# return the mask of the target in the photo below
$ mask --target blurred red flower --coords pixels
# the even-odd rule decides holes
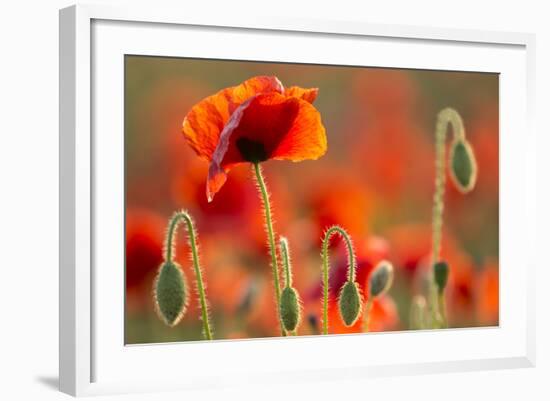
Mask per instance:
[[[246,162],[258,163],[270,159],[299,161],[307,159],[317,159],[325,153],[327,145],[324,127],[319,113],[311,104],[317,96],[318,89],[306,89],[298,87],[285,88],[276,77],[260,76],[250,79],[237,86],[224,89],[217,93],[204,99],[193,107],[184,119],[182,130],[189,144],[198,155],[210,162],[207,185],[207,197],[210,202],[226,181],[226,173],[235,165]]]
[[[149,295],[151,290],[150,283],[152,279],[163,260],[163,238],[166,224],[165,220],[153,212],[144,209],[128,208],[126,212],[126,277],[127,301],[126,303],[129,308],[136,308],[140,309],[149,306],[151,299]]]
[[[406,71],[390,70],[368,70],[356,76],[353,82],[354,107],[350,108],[346,131],[352,132],[354,140],[347,143],[351,159],[362,173],[364,180],[372,190],[381,195],[381,204],[395,213],[395,209],[405,199],[403,195],[419,197],[419,201],[429,198],[433,184],[433,175],[432,138],[423,133],[423,127],[419,123],[417,109],[422,107],[418,93],[417,83]]]
[[[307,180],[311,183],[303,189],[303,197],[305,201],[305,205],[310,212],[310,218],[316,228],[317,246],[321,245],[322,237],[326,228],[336,224],[343,226],[353,238],[364,238],[368,233],[369,223],[373,208],[373,198],[359,178],[347,170],[335,165],[319,169],[314,166],[309,166],[316,171],[308,171],[309,175],[302,180]],[[334,243],[340,242],[338,238],[334,238]]]
[[[476,286],[479,278],[471,258],[457,241],[448,231],[443,231],[442,258],[449,264],[450,270],[449,278],[445,293],[448,311],[449,325],[456,327],[461,327],[472,324],[475,320],[476,302]],[[411,289],[411,296],[419,293],[428,294],[428,284],[429,276],[432,272],[430,264],[431,240],[431,227],[427,225],[402,225],[388,232],[387,236],[392,245],[389,259],[394,261],[397,271],[407,273],[402,277],[410,284],[406,287]]]
[[[427,225],[407,224],[403,224],[394,227],[386,232],[386,237],[391,244],[390,258],[394,261],[396,268],[400,269],[409,274],[409,278],[416,273],[422,263],[426,263],[429,258],[431,247],[431,226]]]
[[[494,262],[489,262],[478,275],[476,288],[477,306],[477,314],[479,323],[483,325],[498,325],[499,321],[499,271],[498,264]]]
[[[234,227],[240,221],[249,217],[257,198],[256,189],[249,185],[249,177],[245,171],[232,174],[224,185],[228,186],[228,190],[224,191],[218,195],[220,201],[208,203],[204,196],[206,185],[204,178],[206,171],[205,165],[196,159],[189,162],[184,174],[174,174],[172,182],[172,192],[173,202],[177,205],[193,205],[197,208],[196,213],[201,232],[214,230],[218,231],[225,226]],[[205,219],[200,215],[207,215],[211,218]]]

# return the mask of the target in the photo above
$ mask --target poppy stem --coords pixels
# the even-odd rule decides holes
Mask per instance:
[[[364,313],[363,318],[363,329],[364,333],[369,331],[370,317],[373,301],[373,297],[369,296],[368,300],[366,301]]]
[[[256,180],[257,184],[263,204],[268,237],[268,242],[270,250],[271,261],[273,278],[274,282],[277,314],[278,316],[282,335],[286,337],[286,333],[280,315],[280,296],[281,291],[279,281],[279,269],[275,241],[275,235],[273,227],[273,222],[269,195],[263,175],[259,163],[253,163]]]
[[[440,318],[440,323],[442,327],[446,327],[448,326],[446,312],[446,305],[444,293],[442,293],[438,295],[438,307]]]
[[[323,334],[328,334],[328,304],[329,282],[329,261],[328,248],[331,237],[335,234],[339,234],[344,240],[346,242],[348,259],[348,282],[355,282],[356,266],[356,262],[355,255],[351,238],[347,232],[341,226],[331,226],[325,233],[322,246],[322,270],[323,292],[323,325],[322,330]]]
[[[426,303],[426,299],[421,295],[417,295],[412,298],[411,306],[409,312],[409,328],[413,330],[421,330],[427,328]]]
[[[289,259],[288,242],[286,238],[280,238],[280,250],[281,258],[283,263],[285,280],[284,287],[292,287],[292,274]]]
[[[279,314],[285,331],[287,335],[292,336],[297,335],[297,329],[301,321],[301,307],[300,298],[297,290],[292,287],[292,271],[287,238],[281,237],[279,242],[280,256],[284,269],[284,275],[285,281],[283,289],[281,293]]]
[[[433,201],[432,224],[432,251],[431,264],[432,268],[436,263],[440,261],[441,253],[445,184],[446,180],[445,163],[445,142],[448,124],[451,124],[453,133],[453,142],[464,141],[465,137],[463,122],[457,111],[451,108],[445,108],[438,114],[435,132],[435,148],[436,152],[435,161],[435,187]],[[435,329],[437,325],[442,323],[442,312],[439,307],[438,296],[438,292],[434,277],[433,270],[430,279],[430,293],[432,320],[432,325]]]
[[[185,221],[186,225],[190,248],[191,248],[191,257],[193,264],[196,281],[196,287],[199,297],[201,309],[203,328],[203,336],[208,340],[212,340],[213,336],[209,319],[208,303],[206,298],[205,287],[203,280],[198,251],[197,239],[197,235],[192,218],[187,211],[181,210],[173,214],[170,221],[165,244],[165,261],[172,262],[175,255],[175,249],[174,238],[176,235],[178,227],[181,221]]]

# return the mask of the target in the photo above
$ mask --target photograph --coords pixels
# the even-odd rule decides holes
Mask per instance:
[[[479,1],[445,4],[440,1],[334,2],[284,0],[264,4],[248,0],[187,2],[168,0],[31,1],[3,3],[2,126],[3,241],[2,336],[0,401],[52,401],[93,397],[101,401],[221,400],[254,401],[390,401],[550,400],[550,289],[550,269],[546,266],[550,219],[550,135],[545,116],[550,97],[550,27],[544,3]],[[41,216],[37,234],[31,237],[31,221]]]
[[[499,326],[499,73],[389,68],[349,65],[333,65],[129,55],[124,55],[124,189],[125,281],[124,341],[126,345],[215,340],[240,340],[280,337],[339,335]]]

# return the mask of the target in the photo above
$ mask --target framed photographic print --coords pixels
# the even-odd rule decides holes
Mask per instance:
[[[534,39],[531,35],[270,18],[234,19],[93,6],[73,6],[60,12],[60,181],[61,185],[60,322],[60,388],[66,393],[82,395],[244,385],[249,380],[270,383],[296,379],[316,380],[349,376],[358,379],[380,375],[532,366],[534,362],[534,260],[530,256],[534,220],[533,135],[529,126],[532,103]]]

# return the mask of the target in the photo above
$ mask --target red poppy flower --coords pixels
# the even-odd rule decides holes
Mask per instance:
[[[293,87],[286,89],[276,77],[259,76],[250,79],[237,86],[224,89],[204,99],[194,106],[184,119],[182,130],[187,141],[197,154],[210,162],[206,192],[209,202],[225,183],[227,172],[236,165],[244,162],[257,163],[271,159],[299,161],[309,159],[317,159],[325,153],[327,146],[325,130],[319,113],[311,103],[315,100],[318,90]]]

